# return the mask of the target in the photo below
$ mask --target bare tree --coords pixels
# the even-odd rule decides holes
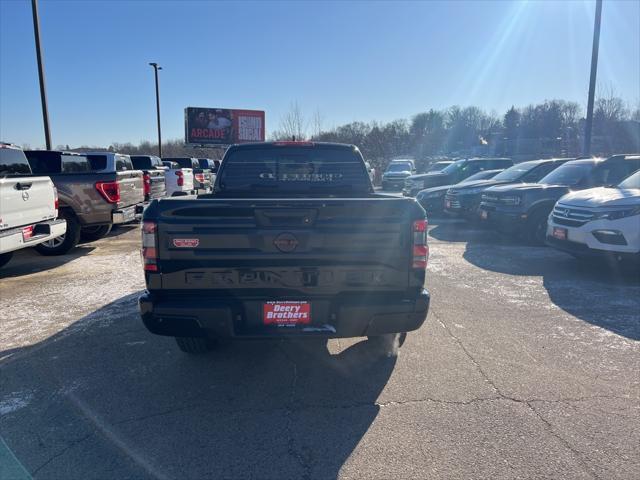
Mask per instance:
[[[288,112],[281,117],[279,129],[273,132],[272,135],[273,139],[278,140],[304,140],[307,136],[308,122],[305,118],[296,100],[296,102],[291,103],[291,104]]]
[[[311,121],[312,123],[312,137],[318,137],[321,135],[323,127],[323,122],[324,118],[319,109],[316,110]]]

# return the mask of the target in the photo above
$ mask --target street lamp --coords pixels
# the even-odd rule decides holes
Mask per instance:
[[[46,149],[51,151],[51,140],[47,102],[44,67],[42,56],[42,51],[40,39],[40,30],[38,8],[37,0],[31,0],[35,42],[40,91],[45,139]]]
[[[596,0],[596,6],[594,24],[590,79],[589,90],[588,95],[587,114],[585,126],[585,135],[584,140],[583,155],[588,156],[591,154],[591,144],[593,117],[595,91],[598,57],[599,43],[601,22],[602,6],[602,0]]]
[[[163,68],[156,63],[152,62],[148,64],[154,68],[155,80],[156,101],[157,113],[157,118],[158,140],[158,157],[162,158],[161,131],[160,112],[159,93],[158,71]]]

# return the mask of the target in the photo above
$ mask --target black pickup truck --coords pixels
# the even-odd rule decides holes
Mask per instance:
[[[426,319],[430,296],[423,286],[428,255],[425,213],[415,200],[374,193],[360,151],[352,145],[303,142],[272,142],[230,146],[225,155],[212,194],[153,200],[143,214],[142,251],[147,291],[138,299],[142,320],[151,333],[176,337],[179,348],[188,353],[202,353],[211,347],[214,339],[299,336],[328,338],[368,336],[373,345],[388,345],[390,339],[404,338],[404,333],[419,328]]]

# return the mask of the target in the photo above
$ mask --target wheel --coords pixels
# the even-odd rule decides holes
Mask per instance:
[[[33,248],[41,254],[46,256],[61,255],[65,254],[73,248],[79,243],[81,231],[81,228],[75,216],[69,210],[62,210],[58,217],[66,220],[66,230],[65,234],[47,241],[35,246]]]
[[[81,236],[82,240],[89,241],[94,241],[102,238],[109,234],[112,229],[112,224],[108,224],[106,225],[98,225],[92,226],[82,227],[81,232]]]
[[[175,337],[176,342],[180,350],[186,353],[196,355],[205,353],[211,350],[213,345],[210,339],[201,337]]]
[[[8,253],[0,254],[0,268],[4,266],[12,259],[13,255],[14,252],[6,252]]]
[[[540,246],[544,245],[546,237],[547,225],[548,218],[550,211],[545,209],[541,209],[533,212],[529,217],[525,231],[526,239],[530,244]]]

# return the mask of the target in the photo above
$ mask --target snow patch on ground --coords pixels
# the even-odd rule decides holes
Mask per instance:
[[[13,392],[1,398],[0,399],[0,417],[14,412],[23,408],[27,406],[31,401],[33,397],[33,393],[30,391],[21,391],[17,392]]]

